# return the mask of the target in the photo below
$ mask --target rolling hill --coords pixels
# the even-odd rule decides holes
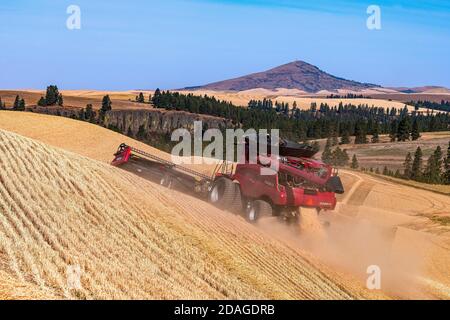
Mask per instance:
[[[348,80],[331,75],[321,70],[317,67],[302,61],[295,61],[290,63],[282,65],[266,71],[252,74],[233,79],[213,83],[202,86],[187,89],[218,90],[222,91],[226,90],[235,91],[241,91],[259,88],[274,90],[278,88],[291,89],[297,89],[305,92],[312,93],[324,90],[329,91],[334,91],[341,89],[357,90],[380,87],[377,85]]]
[[[317,239],[314,234],[294,235],[285,226],[264,220],[257,227],[246,223],[241,217],[219,210],[196,198],[165,188],[108,164],[118,143],[125,142],[164,157],[164,153],[109,130],[84,122],[58,117],[29,113],[0,111],[0,200],[1,215],[0,232],[0,298],[110,299],[121,298],[145,299],[177,298],[360,299],[399,297],[450,297],[448,266],[449,256],[449,227],[442,222],[450,213],[450,200],[445,196],[388,182],[356,172],[341,171],[346,193],[340,197],[337,210],[328,214],[332,223],[326,237]],[[385,276],[382,291],[369,291],[364,288],[367,265],[376,263],[383,267]],[[67,267],[79,266],[81,271],[81,288],[70,288],[67,282]]]
[[[288,246],[249,224],[241,218],[219,210],[206,203],[173,190],[169,190],[110,165],[68,152],[4,130],[0,130],[1,167],[0,206],[0,269],[10,281],[26,284],[31,298],[42,296],[70,299],[117,299],[121,298],[144,299],[182,298],[187,299],[248,298],[289,299],[344,299],[381,297],[380,293],[370,293],[354,278],[333,270],[302,251]],[[81,286],[74,288],[68,285],[67,269],[76,266],[81,272]],[[98,135],[105,134],[104,139],[114,132],[98,127]],[[86,123],[70,120],[82,130]],[[44,132],[43,139],[50,138]]]

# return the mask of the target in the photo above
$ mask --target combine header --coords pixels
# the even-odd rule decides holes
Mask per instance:
[[[124,144],[120,145],[111,164],[122,167],[150,180],[156,181],[165,186],[200,195],[219,208],[244,215],[248,221],[253,222],[264,216],[276,216],[286,221],[298,221],[301,207],[314,208],[319,212],[323,210],[333,210],[336,205],[335,193],[343,193],[344,189],[335,169],[328,165],[311,158],[314,154],[310,147],[285,140],[280,140],[280,156],[275,157],[267,156],[265,160],[278,161],[278,170],[271,175],[261,175],[261,170],[266,162],[261,161],[263,157],[259,155],[256,163],[249,163],[248,158],[248,140],[247,140],[246,159],[245,163],[232,163],[224,161],[216,165],[214,172],[211,176],[204,174]]]

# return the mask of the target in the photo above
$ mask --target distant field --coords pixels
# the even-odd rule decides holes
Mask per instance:
[[[442,148],[444,155],[450,140],[450,131],[446,131],[444,132],[422,133],[422,137],[416,141],[396,142],[391,142],[387,135],[380,136],[381,142],[374,144],[370,143],[361,145],[350,144],[344,145],[340,145],[340,147],[347,150],[351,158],[355,153],[359,162],[362,167],[370,168],[370,167],[382,169],[385,166],[394,170],[403,168],[403,163],[408,152],[412,153],[413,155],[419,145],[424,153],[424,164],[426,163],[426,159],[434,152],[438,145]],[[323,150],[326,140],[324,139],[318,140],[322,150]],[[321,152],[316,156],[320,158]],[[355,140],[352,136],[351,141]]]
[[[377,99],[329,99],[319,94],[315,97],[297,90],[280,89],[277,91],[272,91],[264,89],[255,89],[238,92],[211,91],[207,90],[194,91],[182,90],[178,92],[187,94],[215,96],[217,99],[229,101],[238,106],[246,107],[251,99],[262,100],[265,98],[287,103],[292,107],[295,100],[299,109],[310,109],[311,103],[315,102],[319,107],[321,103],[326,103],[330,106],[336,106],[340,103],[357,105],[364,104],[377,107],[402,109],[405,105],[405,101],[415,100],[416,99],[404,97],[408,95],[401,95],[391,101],[387,98],[391,96],[377,95]],[[103,96],[108,94],[112,100],[114,109],[139,109],[152,107],[147,104],[138,104],[129,100],[134,100],[139,91],[143,93],[147,102],[149,95],[155,92],[151,90],[107,91],[83,90],[62,90],[65,106],[70,107],[85,108],[87,104],[92,104],[95,110],[100,108]],[[44,95],[44,91],[34,90],[0,90],[0,96],[10,107],[13,103],[16,95],[23,97],[28,105],[36,105],[40,97]],[[414,110],[414,106],[407,106],[410,111]],[[418,111],[426,111],[427,109],[422,108]]]
[[[67,107],[85,108],[87,104],[92,104],[94,109],[99,109],[101,106],[101,102],[104,95],[109,94],[112,101],[112,107],[117,110],[126,109],[140,109],[151,108],[151,106],[147,104],[141,104],[129,101],[129,99],[134,100],[136,95],[131,92],[117,92],[95,91],[63,91],[60,92],[63,94],[64,106]],[[41,96],[45,95],[45,91],[18,91],[0,90],[0,96],[3,102],[6,102],[8,108],[12,107],[16,95],[18,95],[25,100],[27,106],[37,105],[37,103]],[[148,94],[145,99],[148,100]]]

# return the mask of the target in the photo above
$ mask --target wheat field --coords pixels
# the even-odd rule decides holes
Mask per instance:
[[[0,130],[0,298],[113,299],[217,299],[222,298],[251,299],[347,299],[380,297],[363,289],[361,283],[331,270],[298,251],[272,239],[263,232],[248,224],[241,218],[216,209],[208,204],[175,191],[166,189],[109,165],[58,149],[16,134]],[[69,280],[69,270],[78,267],[80,283],[75,287]]]

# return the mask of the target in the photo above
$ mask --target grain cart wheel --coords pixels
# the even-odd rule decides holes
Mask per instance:
[[[247,208],[246,213],[246,218],[249,222],[254,223],[260,218],[266,216],[272,216],[272,209],[271,205],[267,202],[263,200],[255,200],[251,202]]]
[[[221,177],[216,180],[212,186],[209,195],[209,202],[213,204],[217,207],[221,209],[229,209],[233,202],[235,195],[235,184],[229,179]]]

